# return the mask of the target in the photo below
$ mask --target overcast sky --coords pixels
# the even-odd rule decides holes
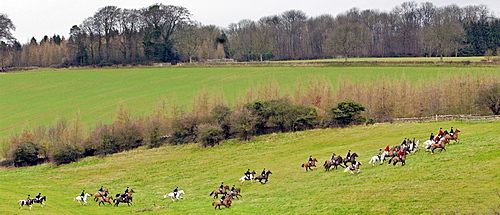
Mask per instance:
[[[406,1],[398,0],[0,0],[0,13],[7,14],[17,28],[12,34],[22,43],[26,43],[32,36],[39,40],[45,35],[51,36],[55,34],[67,37],[71,26],[81,24],[84,19],[91,16],[101,8],[110,5],[116,6],[120,8],[137,9],[149,6],[158,3],[186,7],[191,13],[193,19],[205,25],[210,24],[225,28],[231,23],[236,23],[244,18],[256,21],[262,17],[280,14],[288,10],[300,10],[310,17],[326,14],[336,15],[355,7],[362,9],[377,9],[381,11],[388,11]],[[500,10],[500,0],[426,0],[417,0],[416,3],[431,2],[440,7],[452,4],[456,4],[461,7],[468,5],[474,5],[485,4],[498,18]]]

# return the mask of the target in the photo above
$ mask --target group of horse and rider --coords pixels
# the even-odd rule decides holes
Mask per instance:
[[[354,175],[354,171],[359,172],[360,172],[360,166],[363,164],[355,159],[360,156],[356,153],[352,153],[351,155],[351,150],[348,150],[348,151],[345,158],[341,158],[343,157],[334,153],[333,153],[330,160],[326,160],[323,166],[325,167],[325,171],[329,171],[332,166],[335,170],[339,166],[346,168],[344,172],[351,171]],[[317,159],[310,156],[307,163],[301,164],[303,165],[301,166],[306,168],[306,172],[308,169],[313,170],[309,167],[313,166],[317,166],[315,164],[316,161],[317,163]],[[350,163],[350,165],[347,164]]]
[[[20,207],[21,209],[23,205],[26,205],[30,207],[30,211],[32,207],[32,204],[36,203],[40,203],[42,207],[45,205],[44,201],[46,201],[46,196],[42,196],[41,193],[38,193],[38,195],[34,197],[36,198],[31,198],[31,196],[29,193],[26,198],[18,201]]]
[[[102,185],[98,190],[98,192],[92,195],[91,195],[87,193],[83,189],[79,196],[75,197],[75,200],[79,202],[82,206],[83,205],[87,203],[86,201],[87,197],[94,196],[94,200],[99,203],[99,207],[102,203],[104,206],[106,202],[107,203],[111,205],[111,201],[115,202],[115,206],[118,206],[119,203],[126,203],[130,205],[133,199],[131,195],[135,192],[134,190],[127,187],[123,193],[116,194],[116,199],[113,199],[113,197],[109,195],[109,190],[104,188]]]

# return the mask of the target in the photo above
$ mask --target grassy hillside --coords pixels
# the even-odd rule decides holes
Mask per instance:
[[[388,124],[340,129],[316,130],[263,136],[249,142],[226,142],[219,146],[205,149],[193,144],[178,146],[167,146],[151,150],[139,149],[102,158],[92,157],[77,163],[56,167],[49,164],[27,168],[0,170],[0,214],[123,214],[153,208],[152,203],[166,207],[157,211],[147,211],[139,214],[253,214],[257,213],[278,214],[398,214],[491,214],[500,212],[500,157],[498,128],[500,121],[459,122],[461,121],[444,122]],[[368,164],[368,160],[386,145],[400,144],[404,137],[426,140],[431,132],[435,132],[441,127],[448,130],[451,126],[460,129],[460,143],[448,146],[446,152],[431,154],[423,150],[407,157],[407,165],[395,167],[386,164],[373,167]],[[269,182],[265,185],[246,183],[241,187],[243,199],[233,201],[233,208],[215,211],[210,203],[215,200],[207,195],[223,182],[228,185],[236,184],[247,168],[261,172],[263,167],[272,171]],[[309,173],[299,166],[311,155],[323,163],[333,152],[345,156],[348,149],[361,155],[358,159],[363,162],[361,173],[354,175],[338,170],[325,173],[321,166]],[[133,206],[98,206],[94,201],[83,207],[73,200],[82,189],[95,192],[101,185],[110,189],[112,194],[122,192],[128,186],[135,190]],[[48,196],[47,207],[41,208],[37,204],[32,211],[18,209],[16,202],[29,194],[33,196],[39,192]],[[170,192],[177,186],[186,191],[185,200],[173,203],[161,196]]]
[[[439,67],[435,66],[397,67],[370,67],[360,66],[338,67],[291,67],[283,66],[269,67],[214,67],[204,68],[200,67],[144,68],[114,69],[95,69],[83,70],[59,69],[55,70],[47,69],[28,72],[0,74],[0,140],[15,132],[19,132],[22,128],[43,125],[54,124],[58,118],[64,117],[71,120],[78,112],[82,123],[90,127],[98,121],[108,122],[112,120],[119,105],[125,105],[136,116],[150,113],[158,104],[160,100],[165,100],[180,107],[180,109],[189,111],[192,107],[194,98],[205,89],[216,94],[222,94],[229,104],[240,101],[249,89],[257,89],[259,85],[267,85],[270,80],[277,82],[282,93],[293,93],[295,88],[301,83],[304,87],[313,77],[331,81],[333,88],[337,87],[338,82],[347,79],[355,83],[378,79],[385,76],[397,80],[403,76],[413,83],[419,80],[432,80],[449,75],[482,74],[500,77],[500,70],[493,67]]]

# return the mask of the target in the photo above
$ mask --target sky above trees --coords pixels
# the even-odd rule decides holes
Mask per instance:
[[[215,0],[211,1],[201,0],[145,0],[141,1],[129,0],[78,0],[66,1],[48,0],[44,1],[34,0],[0,0],[0,13],[7,14],[17,28],[12,32],[14,37],[22,43],[27,43],[32,36],[39,39],[46,35],[52,36],[56,34],[68,37],[70,29],[73,25],[77,25],[103,7],[113,5],[121,8],[134,9],[146,7],[158,3],[185,7],[191,12],[193,20],[200,22],[204,25],[214,25],[225,28],[231,23],[236,23],[244,19],[257,20],[263,17],[282,13],[288,10],[301,10],[308,16],[313,17],[325,14],[337,15],[355,7],[362,9],[376,9],[382,11],[388,11],[405,1],[397,0],[378,1],[368,0],[357,0],[353,1],[337,0],[314,0],[310,1],[296,0],[277,0],[267,1],[263,0],[245,1]],[[430,1],[418,0],[416,3],[431,2],[438,7],[453,4],[460,6],[485,4],[498,17],[500,10],[500,0],[477,0],[472,2],[467,0],[438,0]]]

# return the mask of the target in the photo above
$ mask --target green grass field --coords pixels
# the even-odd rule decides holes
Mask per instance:
[[[49,164],[25,168],[0,170],[0,214],[121,214],[145,211],[137,214],[252,214],[260,213],[271,214],[495,214],[500,212],[500,157],[498,128],[500,121],[449,121],[443,122],[389,124],[265,135],[248,142],[226,142],[219,146],[211,148],[201,148],[195,144],[179,146],[167,146],[150,150],[142,148],[101,158],[93,157],[86,158],[77,163],[55,167]],[[405,137],[426,140],[430,132],[436,132],[440,126],[447,130],[450,126],[460,129],[460,143],[447,146],[447,151],[432,155],[422,149],[414,155],[408,155],[406,167],[385,165],[372,167],[367,161],[387,144],[396,145]],[[214,210],[210,203],[215,200],[208,195],[223,182],[228,185],[236,184],[247,168],[260,172],[265,167],[273,172],[268,183],[264,185],[246,182],[241,188],[243,199],[233,201],[231,209]],[[319,160],[321,165],[334,152],[344,156],[349,149],[359,154],[359,161],[363,162],[361,173],[354,175],[338,170],[325,172],[320,164],[315,171],[307,172],[299,166],[311,155]],[[111,194],[122,192],[128,186],[135,190],[133,205],[115,207],[107,205],[100,207],[91,200],[85,207],[72,200],[84,189],[94,193],[101,185],[111,190]],[[48,197],[47,206],[35,205],[31,212],[26,208],[18,209],[17,200],[25,198],[27,194],[35,195],[39,192]],[[163,198],[164,194],[173,190],[177,186],[186,192],[185,199],[175,203]],[[164,206],[162,210],[148,211],[154,204]]]
[[[355,83],[365,82],[383,77],[392,78],[396,80],[404,77],[413,82],[420,80],[433,80],[444,76],[469,74],[478,75],[491,75],[500,77],[500,70],[496,67],[479,66],[475,67],[458,66],[382,66],[378,67],[362,66],[269,66],[237,66],[235,67],[176,67],[154,68],[92,69],[45,69],[26,72],[19,72],[0,74],[0,139],[5,139],[9,135],[34,126],[54,124],[59,118],[73,119],[79,113],[80,120],[86,127],[92,127],[98,121],[110,122],[115,115],[117,109],[121,104],[130,109],[133,116],[148,115],[158,105],[159,101],[166,100],[171,104],[179,106],[181,110],[190,111],[195,97],[204,90],[222,94],[229,105],[240,99],[248,89],[256,89],[258,85],[267,85],[271,79],[279,84],[281,92],[291,94],[299,84],[306,85],[310,79],[323,79],[331,81],[332,87],[336,88],[339,82],[348,79]]]

